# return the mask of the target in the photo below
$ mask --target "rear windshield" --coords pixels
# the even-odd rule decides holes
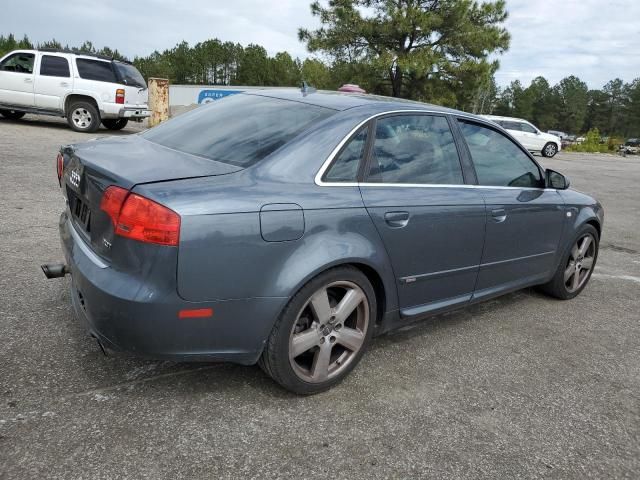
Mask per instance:
[[[147,86],[145,81],[143,77],[137,69],[132,65],[126,64],[124,63],[114,62],[117,71],[120,78],[120,83],[130,86],[144,88]]]
[[[245,168],[258,162],[291,140],[306,129],[335,113],[332,109],[292,101],[252,95],[237,94],[197,108],[145,132],[142,136],[148,140],[170,148]]]

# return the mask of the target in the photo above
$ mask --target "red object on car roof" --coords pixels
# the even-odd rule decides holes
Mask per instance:
[[[365,93],[367,92],[358,85],[354,84],[345,84],[338,89],[338,91],[342,92],[355,93]]]

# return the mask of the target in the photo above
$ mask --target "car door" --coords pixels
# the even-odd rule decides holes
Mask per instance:
[[[34,103],[34,72],[35,54],[28,52],[17,52],[0,61],[0,103],[18,107],[33,107]]]
[[[523,145],[526,149],[531,150],[532,146],[530,142],[530,138],[522,131],[521,126],[521,122],[511,121],[505,121],[500,124],[507,130],[507,131]]]
[[[546,142],[542,137],[539,132],[535,127],[528,123],[524,122],[519,122],[520,129],[524,138],[526,138],[526,146],[529,150],[534,151],[541,151],[544,146]]]
[[[462,164],[447,116],[416,113],[404,113],[379,117],[372,125],[366,165],[363,172],[360,188],[365,206],[386,248],[395,274],[402,316],[415,316],[469,301],[473,292],[482,253],[486,217],[483,199],[479,191],[466,185]]]
[[[499,130],[487,125],[464,119],[458,119],[459,127],[468,147],[478,179],[478,190],[484,198],[487,217],[484,247],[474,298],[484,298],[544,281],[552,274],[564,222],[564,205],[561,197],[556,190],[544,188],[544,179],[541,169],[533,159],[516,144]]]
[[[36,107],[47,110],[63,110],[63,100],[72,90],[73,83],[70,64],[68,56],[64,54],[48,53],[41,54],[38,64],[34,90]]]

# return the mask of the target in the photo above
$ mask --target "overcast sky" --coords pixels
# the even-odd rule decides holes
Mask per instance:
[[[96,47],[107,45],[130,57],[168,48],[183,40],[192,44],[214,37],[243,44],[256,43],[263,45],[270,54],[287,49],[293,56],[305,57],[310,55],[297,38],[297,27],[313,28],[319,24],[309,11],[309,0],[18,0],[0,0],[2,4],[0,19],[0,33],[27,34],[33,42],[55,38],[63,44],[79,45],[85,40],[91,40]],[[527,85],[534,76],[543,75],[553,84],[569,74],[575,74],[588,83],[591,88],[599,88],[610,79],[617,77],[630,81],[640,76],[640,0],[507,0],[509,15],[507,27],[512,36],[511,48],[499,58],[501,67],[496,76],[498,83],[503,86],[516,78]]]

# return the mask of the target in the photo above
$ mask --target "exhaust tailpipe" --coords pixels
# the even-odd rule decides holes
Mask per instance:
[[[66,275],[71,273],[67,265],[63,264],[44,264],[40,266],[42,270],[47,279],[60,278],[64,277]]]

